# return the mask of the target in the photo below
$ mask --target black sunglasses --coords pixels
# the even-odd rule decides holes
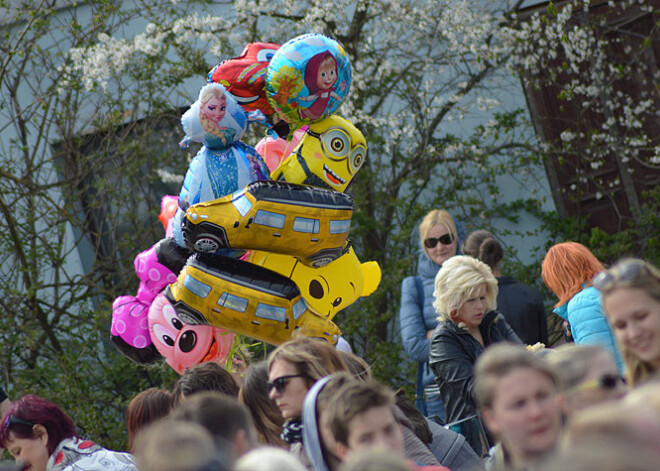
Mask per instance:
[[[600,377],[593,380],[582,383],[571,389],[571,391],[574,392],[593,389],[612,390],[616,388],[619,383],[626,384],[625,378],[619,375],[611,374],[605,374]]]
[[[426,248],[432,248],[436,247],[437,243],[439,242],[444,245],[450,245],[453,243],[453,239],[452,235],[448,233],[438,238],[432,238],[430,237],[425,239],[424,244]]]
[[[298,374],[294,375],[287,375],[279,377],[275,379],[271,382],[267,382],[267,390],[269,395],[274,388],[279,394],[283,393],[286,388],[289,379],[297,377],[301,377],[306,378],[306,375]]]
[[[34,422],[24,420],[17,417],[13,415],[10,415],[6,416],[3,422],[2,427],[7,429],[11,427],[13,425],[23,425],[31,427],[32,427],[36,426]]]

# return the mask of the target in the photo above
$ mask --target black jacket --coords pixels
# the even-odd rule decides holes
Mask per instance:
[[[447,423],[451,423],[477,414],[477,408],[473,395],[473,381],[474,365],[477,359],[485,349],[477,340],[464,329],[450,321],[441,321],[435,329],[431,343],[429,363],[439,387],[441,396],[446,408]],[[479,328],[486,347],[494,343],[505,341],[521,344],[522,342],[498,311],[490,311],[483,319]]]
[[[548,345],[548,335],[547,316],[540,292],[532,286],[522,284],[509,276],[501,276],[498,280],[497,310],[504,315],[507,322],[525,344],[533,345],[538,342]]]

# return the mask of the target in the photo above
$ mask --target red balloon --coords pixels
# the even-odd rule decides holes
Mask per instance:
[[[268,64],[281,45],[274,43],[264,43],[259,42],[247,44],[240,56],[223,61],[211,70],[208,75],[208,82],[222,84],[235,98],[246,111],[254,111],[259,110],[267,116],[274,114],[274,110],[269,103],[264,89]]]

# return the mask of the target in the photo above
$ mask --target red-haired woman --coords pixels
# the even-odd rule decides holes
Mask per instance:
[[[542,264],[542,277],[548,288],[560,299],[555,306],[554,312],[569,322],[571,334],[576,344],[596,344],[601,345],[611,352],[616,360],[619,370],[623,372],[623,362],[613,333],[608,322],[603,313],[600,293],[591,284],[591,280],[604,269],[603,265],[584,245],[573,242],[563,242],[555,245],[549,249]]]
[[[77,436],[72,419],[53,403],[35,395],[27,395],[11,403],[0,425],[0,446],[7,448],[14,458],[24,464],[31,471],[89,471],[102,469],[112,471],[138,471],[131,454],[110,451],[99,446],[90,441],[84,441]]]

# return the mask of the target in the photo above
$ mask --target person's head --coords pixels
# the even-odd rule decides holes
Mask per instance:
[[[584,284],[590,284],[592,278],[604,268],[601,262],[593,255],[589,249],[580,243],[572,242],[564,242],[552,246],[548,251],[542,263],[542,277],[546,285],[559,299],[557,306],[563,305],[584,288]]]
[[[36,395],[28,394],[12,402],[8,408],[0,426],[0,447],[6,448],[15,459],[30,465],[32,471],[45,471],[48,459],[62,440],[77,436],[72,419],[67,415],[55,404]]]
[[[128,433],[128,449],[132,451],[137,433],[145,426],[155,421],[168,415],[173,405],[173,398],[171,393],[165,389],[150,388],[140,393],[133,398],[128,405],[126,413],[126,421]]]
[[[485,263],[494,271],[498,268],[503,256],[503,249],[500,243],[495,239],[491,233],[485,230],[477,230],[468,235],[462,247],[463,253],[467,255],[480,260]]]
[[[314,382],[323,377],[339,371],[346,371],[346,366],[338,352],[333,346],[324,340],[306,337],[300,337],[288,341],[276,348],[268,357],[269,396],[275,402],[284,418],[288,419],[300,417],[304,399],[307,392]]]
[[[599,403],[622,398],[626,392],[626,387],[623,379],[619,373],[618,368],[610,352],[599,345],[573,344],[560,345],[545,356],[550,365],[554,367],[560,379],[560,403],[564,412],[568,417],[579,410]]]
[[[262,443],[282,447],[286,447],[286,443],[280,438],[280,434],[284,420],[278,408],[273,401],[269,399],[268,384],[268,374],[266,361],[263,361],[249,366],[243,378],[243,383],[239,392],[239,399],[249,410],[256,428],[259,440]]]
[[[270,446],[263,446],[249,452],[245,455],[238,459],[232,471],[306,471],[305,466],[291,453],[278,447]]]
[[[624,433],[620,433],[613,437],[579,440],[579,446],[568,449],[556,454],[538,467],[534,467],[535,471],[624,471],[657,471],[660,460],[660,455],[647,445]]]
[[[209,432],[218,445],[225,443],[230,444],[235,456],[240,456],[257,445],[257,436],[248,409],[235,398],[227,395],[215,392],[201,392],[194,395],[176,407],[171,414],[172,420],[190,421],[201,425]]]
[[[435,280],[434,307],[439,316],[439,320],[449,320],[457,324],[470,328],[476,325],[478,326],[486,313],[496,308],[496,302],[498,290],[497,281],[488,266],[475,258],[467,256],[455,256],[445,262],[437,274]]]
[[[212,437],[206,429],[200,425],[192,422],[162,419],[151,424],[137,437],[135,449],[136,462],[140,471],[222,471],[230,469],[230,457],[226,456],[217,448]]]
[[[423,252],[427,257],[438,265],[442,265],[447,259],[456,255],[458,248],[458,233],[455,221],[448,211],[435,209],[428,213],[422,221],[419,227],[420,238]]]
[[[575,414],[567,423],[562,443],[563,447],[567,449],[574,449],[580,447],[583,443],[594,442],[604,442],[610,439],[617,441],[627,438],[653,450],[660,456],[660,417],[655,410],[645,406],[630,406],[620,402],[607,402],[583,410]]]
[[[593,281],[594,286],[601,291],[604,312],[610,323],[624,357],[632,385],[636,385],[655,372],[660,371],[660,270],[648,263],[638,259],[625,259],[615,264],[611,269],[596,276]]]
[[[328,426],[335,442],[335,453],[342,460],[346,460],[351,454],[376,448],[386,449],[403,455],[403,435],[394,413],[394,395],[388,388],[372,381],[366,382],[355,381],[348,384],[336,391],[330,400],[325,412]]]
[[[545,360],[522,347],[508,344],[497,344],[487,349],[477,361],[475,367],[474,393],[485,424],[500,439],[505,450],[511,457],[516,467],[532,462],[555,448],[561,429],[561,413],[558,401],[558,380],[555,372]]]
[[[207,362],[195,365],[185,370],[183,375],[176,382],[173,393],[176,405],[191,395],[203,391],[213,391],[228,395],[237,398],[239,389],[232,375],[219,364],[212,362]]]
[[[201,108],[201,112],[206,118],[215,123],[219,122],[224,118],[226,111],[226,99],[223,91],[218,88],[210,88],[202,94],[200,102]]]
[[[303,442],[308,452],[309,457],[316,469],[328,468],[336,471],[341,461],[335,452],[336,444],[328,425],[328,405],[336,392],[346,385],[360,381],[356,376],[348,372],[339,372],[318,381],[314,384],[306,396],[303,406]]]

